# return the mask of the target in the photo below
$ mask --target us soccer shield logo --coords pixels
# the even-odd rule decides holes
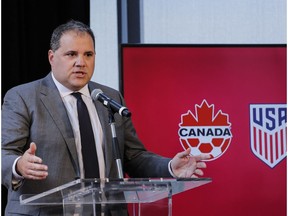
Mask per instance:
[[[251,104],[250,107],[250,144],[252,151],[256,156],[270,167],[273,168],[285,158],[287,154],[287,124],[286,120],[287,114],[287,108],[286,104]]]
[[[195,109],[196,113],[195,116],[189,109],[188,113],[181,115],[181,122],[179,125],[180,128],[178,132],[179,137],[181,145],[185,149],[191,148],[191,155],[198,155],[202,153],[210,154],[210,159],[207,161],[214,160],[220,157],[228,148],[231,142],[232,137],[231,128],[231,124],[229,121],[229,116],[221,111],[214,112],[214,105],[209,105],[206,100],[203,100],[201,105],[195,105]]]

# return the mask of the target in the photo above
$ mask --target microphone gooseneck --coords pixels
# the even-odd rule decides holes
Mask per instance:
[[[116,112],[122,116],[130,117],[132,115],[131,114],[128,109],[115,101],[108,97],[103,93],[101,89],[94,89],[91,94],[92,99],[100,101],[108,110],[109,112],[109,124],[111,128],[112,142],[112,146],[114,158],[115,162],[116,162],[118,174],[118,178],[123,179],[123,170],[122,166],[120,150],[116,132],[115,123],[114,113],[116,113]]]

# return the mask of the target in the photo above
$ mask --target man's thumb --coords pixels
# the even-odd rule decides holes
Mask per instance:
[[[28,151],[29,153],[35,155],[36,154],[36,150],[37,148],[35,143],[33,142],[31,142],[30,145],[30,147]]]

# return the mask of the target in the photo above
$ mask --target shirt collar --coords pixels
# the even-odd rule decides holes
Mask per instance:
[[[74,92],[63,85],[58,81],[56,79],[53,74],[52,72],[52,78],[62,98],[68,95],[69,95]],[[82,95],[84,95],[89,98],[91,98],[91,96],[88,88],[88,84],[86,84],[83,88],[78,91],[76,91],[82,93]]]

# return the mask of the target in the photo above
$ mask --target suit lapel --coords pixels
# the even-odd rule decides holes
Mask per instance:
[[[65,141],[69,151],[76,175],[80,177],[80,172],[79,167],[76,147],[75,142],[73,131],[67,112],[61,97],[57,88],[52,79],[51,73],[43,79],[42,85],[40,91],[40,99],[44,105],[57,126],[63,137]]]

